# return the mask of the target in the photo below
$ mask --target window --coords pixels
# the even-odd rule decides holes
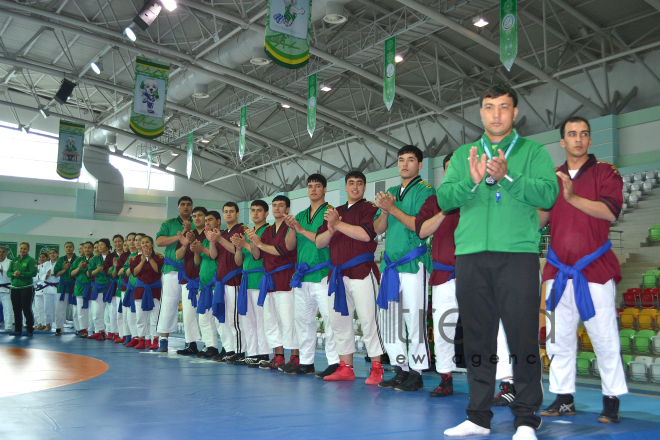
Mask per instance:
[[[25,134],[14,125],[0,123],[0,175],[29,178],[85,183],[92,183],[95,179],[87,173],[83,167],[80,177],[74,180],[63,179],[56,173],[58,145],[58,137],[49,133],[31,129],[29,134]],[[141,164],[114,156],[109,156],[110,163],[118,169],[124,178],[124,187],[139,188],[147,189],[147,163]],[[152,166],[151,181],[150,189],[168,191],[174,191],[174,177]]]

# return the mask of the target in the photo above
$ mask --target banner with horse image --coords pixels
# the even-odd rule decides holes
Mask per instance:
[[[136,57],[134,93],[130,119],[130,127],[133,132],[146,139],[154,139],[163,133],[165,125],[166,98],[169,81],[169,64],[156,61],[141,57]]]
[[[80,176],[82,164],[83,152],[83,145],[85,126],[84,124],[74,123],[60,119],[57,163],[56,172],[62,178],[71,180],[76,179]]]
[[[34,249],[35,249],[35,253],[34,258],[38,261],[40,253],[44,252],[48,254],[51,249],[55,249],[58,253],[59,255],[60,247],[58,244],[51,244],[37,243]]]
[[[305,66],[309,60],[311,17],[312,0],[269,0],[267,14],[268,18],[265,35],[265,49],[267,56],[277,64],[286,68],[295,69]]]

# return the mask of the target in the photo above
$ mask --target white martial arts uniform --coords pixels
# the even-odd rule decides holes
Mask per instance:
[[[218,329],[222,343],[223,348],[228,352],[243,353],[246,351],[245,331],[242,327],[237,308],[237,298],[239,286],[229,286],[225,285],[225,323],[218,323]]]
[[[59,282],[59,277],[46,277],[49,271],[52,271],[54,266],[51,261],[47,261],[42,264],[38,265],[37,280],[38,280],[35,286],[35,310],[36,308],[35,321],[41,325],[52,325],[53,321],[53,316],[55,304],[55,294],[58,288],[54,286],[49,286],[45,283],[52,283]]]
[[[11,295],[10,290],[11,280],[7,272],[11,263],[10,258],[5,258],[4,262],[0,262],[0,298],[3,308],[4,321],[5,325],[5,330],[15,331],[13,327],[14,323],[13,306],[11,300]]]
[[[616,286],[613,279],[604,284],[588,283],[596,315],[583,323],[591,339],[598,362],[603,394],[607,396],[619,396],[628,392],[620,351],[620,344],[615,300],[616,294]],[[580,317],[575,301],[573,280],[569,279],[560,301],[553,314],[553,319],[548,320],[547,335],[551,336],[546,342],[547,356],[551,359],[550,370],[550,392],[558,394],[570,394],[575,393],[577,329]],[[546,280],[546,291],[551,292],[554,280]]]
[[[188,299],[189,291],[185,285],[182,285],[182,309],[184,332],[185,342],[188,343],[194,342],[201,339],[201,338],[196,307],[193,307],[191,300]],[[196,299],[199,300],[199,290],[197,290]]]
[[[146,337],[146,339],[152,339],[159,336],[159,332],[157,330],[158,322],[161,306],[161,301],[155,298],[153,299],[154,307],[151,311],[143,311],[141,307],[142,299],[136,300],[135,299],[137,335],[139,337]]]
[[[379,326],[379,311],[376,305],[376,301],[378,290],[378,283],[375,274],[371,273],[363,279],[352,279],[342,276],[345,288],[348,316],[344,316],[334,310],[334,293],[328,297],[329,316],[336,343],[336,349],[339,356],[353,354],[355,350],[355,338],[353,326],[353,317],[356,310],[363,334],[362,339],[365,345],[368,356],[372,358],[382,355],[385,351]]]
[[[335,364],[339,364],[339,357],[336,350],[336,343],[330,320],[327,297],[328,293],[327,276],[317,283],[309,282],[302,282],[302,288],[294,288],[295,314],[295,324],[296,334],[300,348],[300,364],[307,365],[314,364],[314,358],[317,341],[316,316],[319,311],[325,324],[325,330],[326,342],[325,347],[326,357],[329,365]]]
[[[157,333],[174,333],[177,331],[179,303],[182,299],[182,287],[178,280],[178,271],[172,271],[161,276],[162,288],[161,298],[162,308],[158,322]],[[185,292],[187,300],[187,289]]]
[[[273,352],[268,344],[264,327],[264,308],[258,306],[259,289],[247,289],[248,302],[246,315],[239,315],[239,322],[245,335],[245,344],[247,356],[250,357],[269,355]]]
[[[283,346],[286,349],[298,349],[299,346],[295,331],[294,314],[294,299],[293,290],[283,291],[269,292],[264,303],[264,329],[268,346],[272,349]]]

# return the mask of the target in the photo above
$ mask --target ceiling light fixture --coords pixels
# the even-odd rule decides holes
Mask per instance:
[[[208,143],[211,141],[208,139],[202,138],[201,141],[203,143]]]
[[[281,104],[281,107],[287,109],[291,107],[289,104],[283,104],[285,103]]]
[[[175,0],[161,0],[162,5],[169,11],[171,12],[177,8],[177,4]]]
[[[31,126],[27,125],[28,126],[20,124],[19,127],[19,128],[25,135],[29,134],[30,127]]]
[[[473,18],[473,22],[474,26],[481,28],[486,26],[490,23],[484,19],[482,16],[478,16]]]
[[[134,32],[130,27],[126,27],[124,31],[125,35],[127,36],[130,41],[135,42],[137,38],[135,33]]]
[[[39,111],[43,118],[45,119],[49,117],[50,115],[49,109],[46,107],[39,106]]]
[[[162,5],[159,1],[155,0],[146,0],[139,13],[135,17],[133,21],[141,30],[145,31],[155,20],[161,11],[162,9]]]
[[[328,92],[332,90],[331,86],[330,86],[326,84],[321,84],[320,89],[321,91]]]
[[[97,75],[100,74],[103,69],[103,65],[101,60],[100,59],[96,61],[98,62],[91,62],[90,65],[91,68]]]
[[[77,84],[73,82],[66,79],[63,79],[60,87],[54,98],[54,100],[63,105],[67,102]]]
[[[398,54],[396,55],[395,56],[395,62],[398,63],[402,62],[404,58],[400,55]]]
[[[178,153],[171,152],[171,155],[176,157],[177,156],[180,154]]]

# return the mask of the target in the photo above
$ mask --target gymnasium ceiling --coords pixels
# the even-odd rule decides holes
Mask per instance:
[[[584,91],[594,86],[588,80],[580,91],[561,81],[572,75],[588,72],[622,58],[645,67],[640,56],[660,46],[660,0],[519,0],[518,57],[510,73],[499,62],[499,0],[342,0],[346,23],[330,25],[324,21],[326,0],[314,0],[311,56],[308,66],[292,71],[271,63],[263,66],[253,64],[254,47],[262,48],[266,0],[179,0],[175,11],[163,10],[147,31],[137,31],[138,39],[132,43],[123,33],[143,4],[137,0],[0,0],[0,104],[13,110],[9,123],[27,125],[42,117],[35,110],[48,107],[53,117],[62,116],[86,121],[92,148],[131,158],[144,158],[146,150],[153,150],[162,168],[170,167],[178,177],[184,175],[187,133],[194,132],[196,158],[191,180],[244,200],[302,187],[306,173],[319,171],[335,179],[354,167],[369,172],[390,165],[403,141],[392,136],[390,131],[403,127],[422,131],[419,122],[465,126],[464,135],[471,139],[478,135],[479,127],[461,116],[464,106],[473,105],[480,90],[494,82],[508,82],[524,94],[546,83],[598,115],[617,113],[630,96],[587,98]],[[178,95],[168,96],[166,132],[155,142],[136,139],[121,119],[130,110],[135,60],[139,55],[171,62],[170,84],[185,83]],[[392,35],[397,35],[397,53],[403,56],[396,73],[397,96],[390,112],[382,101],[383,41]],[[319,93],[317,128],[311,139],[306,128],[307,75],[317,72],[319,83],[331,86],[332,91]],[[241,106],[249,105],[246,156],[239,160],[237,128]],[[79,83],[65,106],[51,101],[64,77]],[[353,164],[348,146],[364,148],[372,159]],[[421,145],[428,155],[445,154],[453,148],[448,145]],[[193,98],[184,85],[201,82],[200,92],[209,96]],[[118,135],[116,145],[108,147],[103,127]],[[472,22],[481,15],[490,23],[479,30]],[[90,69],[90,62],[101,60],[103,69],[98,75]],[[557,123],[570,114],[554,117]]]

